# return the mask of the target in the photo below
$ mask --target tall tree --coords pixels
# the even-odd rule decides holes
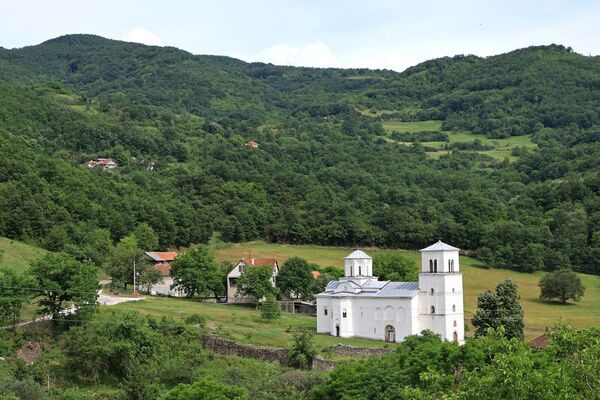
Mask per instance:
[[[137,241],[138,247],[144,251],[153,251],[157,249],[159,245],[159,237],[151,226],[146,223],[141,223],[143,224],[138,225],[132,233],[132,235]]]
[[[260,302],[262,298],[269,294],[274,294],[276,290],[272,283],[272,265],[257,265],[255,266],[246,266],[243,272],[236,282],[237,288],[239,293],[252,297],[258,302]]]
[[[520,298],[517,285],[514,281],[507,279],[499,283],[496,287],[496,294],[489,290],[483,292],[478,296],[477,307],[472,323],[476,328],[475,336],[479,336],[486,335],[488,328],[495,328],[504,327],[504,332],[507,338],[522,338],[524,326],[523,315],[523,310],[519,302]]]
[[[409,282],[416,281],[418,277],[418,271],[415,262],[409,259],[399,252],[377,252],[373,258],[373,274],[381,280],[387,280]]]
[[[277,278],[277,287],[283,296],[288,297],[293,296],[296,298],[307,298],[311,296],[311,286],[313,283],[312,270],[310,264],[304,259],[296,256],[288,259],[283,263],[281,270]]]
[[[220,270],[213,255],[208,248],[201,247],[186,251],[179,255],[171,265],[171,276],[173,279],[173,288],[180,289],[185,293],[187,297],[212,295],[216,297],[222,292],[223,282]]]
[[[0,271],[0,323],[9,323],[14,326],[19,320],[21,313],[22,306],[36,296],[37,292],[35,280],[29,274],[19,273],[7,268],[2,268]]]
[[[134,282],[134,268],[136,275],[140,274],[146,269],[148,264],[145,259],[143,250],[139,248],[138,243],[136,238],[132,236],[128,236],[121,239],[115,247],[106,267],[107,273],[111,276],[114,285],[119,282],[126,286]]]
[[[70,256],[62,253],[51,253],[32,264],[30,271],[37,283],[41,297],[39,301],[42,313],[51,315],[54,320],[58,319],[63,311],[72,305],[79,316],[88,317],[97,307],[97,292],[98,288],[97,269],[93,265],[79,262]]]
[[[541,291],[540,295],[540,299],[545,300],[559,299],[561,303],[566,304],[567,300],[572,299],[577,302],[581,299],[585,292],[585,288],[582,284],[580,279],[576,273],[569,269],[564,269],[545,274],[541,279],[538,285]]]

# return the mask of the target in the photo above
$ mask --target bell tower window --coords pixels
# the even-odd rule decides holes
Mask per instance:
[[[437,273],[437,260],[434,260],[434,271],[432,272]]]
[[[431,306],[430,312],[431,314],[435,314],[435,306]]]
[[[431,260],[429,260],[429,265],[430,273],[433,273],[433,261]]]

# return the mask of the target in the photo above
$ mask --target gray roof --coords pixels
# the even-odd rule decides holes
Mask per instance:
[[[319,294],[330,297],[345,297],[350,295],[360,297],[413,297],[419,294],[419,289],[418,282],[405,282],[379,281],[375,279],[370,279],[362,285],[352,281],[343,281],[339,280],[331,281],[327,284],[325,291]],[[335,289],[342,283],[348,283],[354,288],[361,288],[357,293],[341,292],[335,293]]]
[[[425,248],[420,250],[421,251],[458,251],[461,250],[457,248],[449,245],[445,243],[440,240],[437,240],[439,241]]]
[[[371,257],[364,252],[364,251],[357,249],[347,256],[346,259],[372,259],[372,257]]]

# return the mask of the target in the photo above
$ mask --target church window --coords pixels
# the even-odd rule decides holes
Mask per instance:
[[[327,307],[324,307],[324,315],[328,315],[328,312]]]
[[[437,260],[434,260],[434,272],[437,273]]]
[[[359,276],[362,276],[361,266],[359,266]]]
[[[347,317],[347,313],[345,309],[343,309],[342,313],[342,317],[345,318]]]
[[[435,314],[435,306],[431,306],[431,311],[429,311],[433,314]]]
[[[431,260],[429,260],[429,263],[430,273],[433,273],[433,261]]]
[[[453,305],[452,307],[452,311],[455,312],[456,312],[456,305]]]
[[[453,322],[453,327],[456,327],[457,326],[457,322],[455,319]]]
[[[455,288],[452,288],[452,293],[455,293]]]
[[[430,294],[433,295],[434,295],[434,288],[431,288]]]

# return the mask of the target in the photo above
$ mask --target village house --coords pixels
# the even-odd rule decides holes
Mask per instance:
[[[109,158],[98,158],[96,159],[87,161],[85,165],[89,168],[101,167],[105,170],[110,170],[115,169],[119,166],[116,162]]]
[[[259,147],[259,144],[257,142],[253,141],[248,141],[242,146],[247,147],[249,147],[253,149],[255,149]]]
[[[439,241],[434,244],[421,250],[421,271],[418,282],[404,282],[380,281],[373,274],[371,257],[361,250],[356,250],[345,258],[345,276],[335,281],[330,281],[323,292],[315,296],[317,301],[317,332],[343,337],[360,337],[399,343],[407,336],[417,334],[428,329],[441,336],[443,340],[453,341],[464,344],[463,284],[459,264],[459,249]]]
[[[171,268],[170,263],[175,260],[178,254],[177,252],[144,252],[152,264],[152,267],[159,271],[162,277],[160,281],[151,287],[150,292],[151,295],[161,295],[179,297],[183,297],[184,293],[180,290],[175,290],[171,289],[173,282],[171,275]]]
[[[261,265],[270,265],[272,269],[271,283],[274,287],[276,284],[276,278],[279,272],[279,267],[277,261],[274,259],[259,259],[252,258],[248,259],[241,259],[227,275],[227,299],[228,303],[251,303],[256,302],[256,299],[239,293],[236,284],[238,278],[242,275],[246,268],[250,268]]]

